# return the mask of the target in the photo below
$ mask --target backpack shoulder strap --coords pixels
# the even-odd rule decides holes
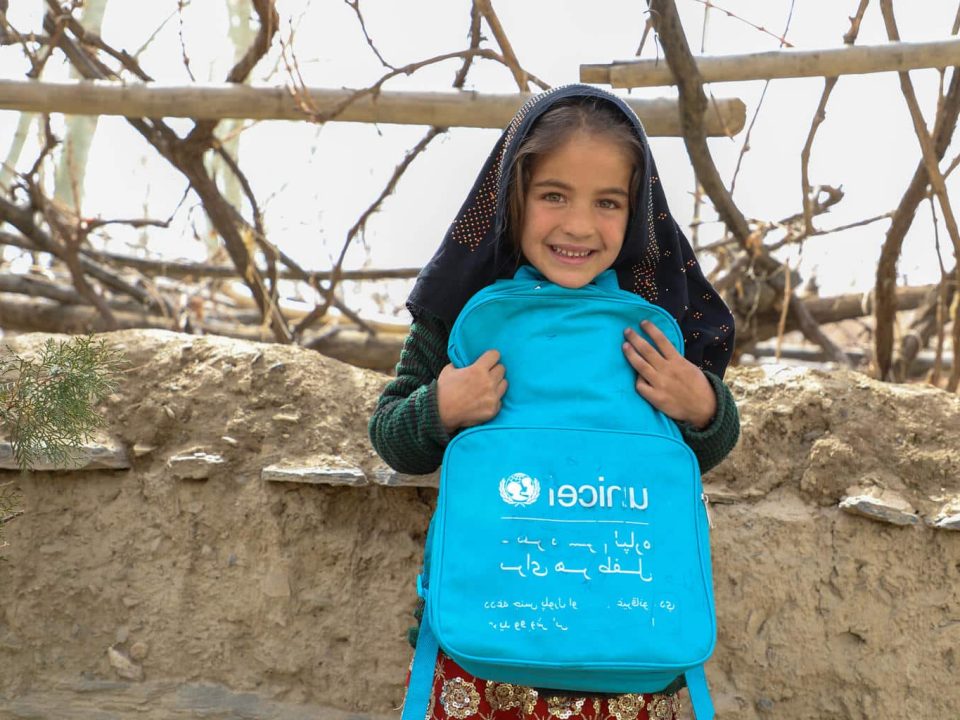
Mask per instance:
[[[713,720],[715,713],[708,687],[703,664],[684,673],[689,695],[696,720]]]
[[[439,650],[438,642],[430,627],[425,607],[421,621],[402,713],[401,720],[424,720],[428,707]],[[421,591],[421,582],[418,576],[418,591]]]

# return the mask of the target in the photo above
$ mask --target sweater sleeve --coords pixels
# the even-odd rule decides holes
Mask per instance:
[[[714,390],[717,400],[717,408],[713,420],[704,428],[699,430],[689,423],[678,423],[684,439],[693,451],[698,459],[703,475],[717,465],[730,453],[738,441],[740,432],[740,419],[734,398],[729,388],[720,377],[708,371],[704,371]]]
[[[440,320],[430,317],[422,317],[414,322],[404,343],[396,370],[396,377],[383,390],[368,426],[369,435],[374,448],[387,464],[399,472],[414,474],[426,474],[432,472],[440,465],[445,447],[449,438],[440,421],[437,402],[437,377],[448,362],[446,347],[448,332]]]

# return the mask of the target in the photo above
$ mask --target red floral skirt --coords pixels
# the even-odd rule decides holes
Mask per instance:
[[[573,694],[555,695],[540,693],[535,689],[516,685],[481,680],[472,676],[441,652],[438,658],[431,694],[425,720],[549,720],[675,720],[681,706],[676,694],[629,694],[606,696],[577,695]]]

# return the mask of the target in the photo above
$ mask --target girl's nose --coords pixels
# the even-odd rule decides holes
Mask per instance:
[[[593,232],[593,225],[590,212],[587,208],[571,207],[565,215],[562,227],[563,230],[568,236],[580,238],[587,237]]]

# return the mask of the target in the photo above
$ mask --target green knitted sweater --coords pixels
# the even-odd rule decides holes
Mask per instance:
[[[380,397],[369,423],[369,435],[374,448],[391,467],[400,472],[415,474],[427,474],[438,468],[450,437],[442,426],[438,413],[436,380],[441,370],[449,361],[447,354],[448,330],[438,318],[423,317],[413,323],[405,341],[396,370],[396,378],[387,385]],[[685,423],[678,423],[683,437],[698,459],[703,474],[721,462],[734,447],[739,437],[740,421],[735,402],[729,389],[718,376],[704,370],[717,396],[717,409],[713,420],[701,431]]]

